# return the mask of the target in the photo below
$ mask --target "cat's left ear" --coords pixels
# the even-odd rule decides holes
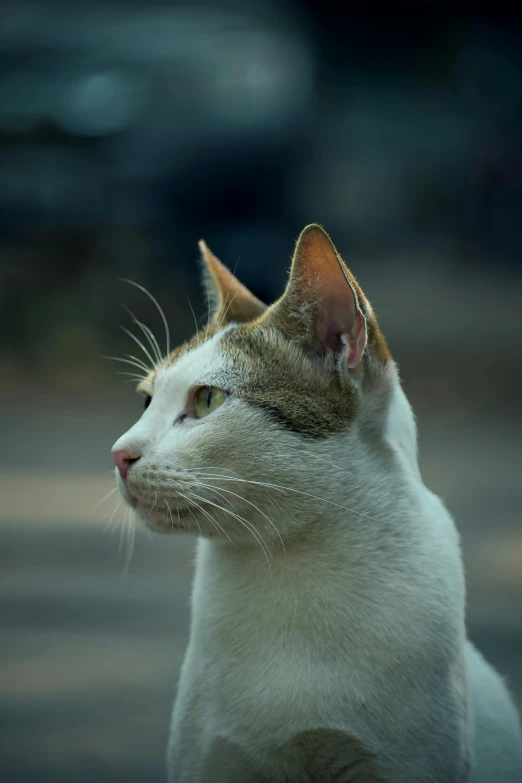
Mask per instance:
[[[199,248],[202,254],[204,282],[208,296],[211,315],[210,325],[217,325],[224,326],[231,322],[241,323],[255,319],[268,308],[242,284],[236,278],[209,249],[204,240],[199,240]]]
[[[297,242],[287,287],[281,299],[274,304],[267,316],[288,336],[303,343],[315,354],[324,355],[331,351],[338,355],[342,353],[348,368],[354,368],[359,364],[366,348],[368,337],[367,318],[364,311],[366,302],[358,285],[341,258],[326,231],[319,224],[311,224],[303,230]]]

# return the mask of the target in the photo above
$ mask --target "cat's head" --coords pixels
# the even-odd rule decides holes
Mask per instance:
[[[145,409],[141,417],[112,447],[117,479],[121,494],[151,529],[163,532],[189,532],[246,543],[275,542],[296,532],[301,521],[333,512],[339,504],[332,492],[332,482],[349,486],[351,476],[339,462],[339,448],[350,449],[360,435],[361,410],[393,365],[371,307],[325,231],[315,223],[305,228],[298,239],[286,290],[280,299],[268,308],[243,286],[201,241],[206,286],[212,303],[208,327],[164,357],[138,385],[145,398]]]

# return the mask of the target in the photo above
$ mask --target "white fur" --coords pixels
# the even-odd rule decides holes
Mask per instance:
[[[349,431],[329,438],[303,440],[293,433],[277,429],[262,412],[231,396],[221,408],[203,420],[174,425],[192,385],[213,384],[216,377],[231,377],[219,335],[159,373],[151,406],[117,445],[141,444],[143,457],[132,469],[140,488],[139,471],[168,462],[171,476],[156,483],[154,491],[176,506],[185,502],[172,482],[188,493],[198,486],[193,470],[206,470],[216,476],[196,492],[222,506],[204,506],[235,543],[235,547],[198,511],[195,518],[208,536],[198,540],[190,639],[180,678],[169,744],[169,780],[173,783],[244,783],[255,781],[301,783],[306,777],[298,759],[285,751],[293,736],[309,728],[337,729],[360,739],[375,751],[387,783],[455,783],[469,779],[473,783],[519,783],[522,779],[522,740],[517,715],[501,680],[465,639],[465,592],[458,536],[452,520],[440,500],[423,486],[418,469],[414,418],[392,366],[381,381],[392,391],[379,435],[370,425],[376,414],[364,401]],[[226,510],[227,501],[253,528],[246,528]],[[267,543],[268,559],[252,529]],[[208,486],[217,486],[222,495],[214,495]],[[259,483],[241,483],[236,476]],[[274,527],[285,541],[284,551]]]
[[[161,369],[157,374],[154,390],[154,404],[149,406],[135,425],[116,441],[112,449],[130,448],[149,454],[152,447],[171,453],[186,435],[186,428],[200,426],[204,423],[193,420],[185,425],[184,429],[174,427],[173,423],[186,407],[188,393],[190,389],[204,384],[220,370],[223,364],[219,348],[219,341],[223,335],[223,331],[205,342],[195,350],[182,355],[178,361]],[[165,440],[164,447],[159,445]]]

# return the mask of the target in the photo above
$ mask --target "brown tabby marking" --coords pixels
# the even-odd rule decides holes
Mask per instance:
[[[219,768],[221,783],[386,783],[379,769],[375,754],[358,739],[336,729],[319,728],[300,732],[281,747],[277,749],[272,757],[272,764],[276,772],[274,777],[264,772],[254,770],[245,753],[232,741],[223,738],[210,750],[210,756],[206,759],[205,772]],[[292,772],[288,771],[287,761],[291,759]],[[281,752],[285,762],[279,761]]]
[[[302,435],[313,437],[324,437],[343,430],[355,417],[359,402],[359,394],[356,386],[342,388],[331,381],[335,370],[333,358],[310,359],[298,345],[287,340],[277,329],[255,322],[239,326],[223,336],[222,346],[229,356],[238,379],[236,393],[250,403],[263,409],[280,425]]]
[[[313,729],[298,733],[289,744],[297,751],[302,759],[302,766],[306,771],[299,783],[384,783],[384,779],[381,775],[375,755],[358,739],[338,730],[332,729]]]

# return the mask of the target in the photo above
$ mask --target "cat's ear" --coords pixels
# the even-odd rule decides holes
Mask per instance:
[[[281,299],[273,305],[269,316],[279,328],[292,339],[300,340],[315,354],[324,355],[331,351],[342,355],[347,367],[352,369],[358,365],[366,348],[368,337],[367,310],[363,295],[353,276],[342,260],[326,231],[319,224],[311,224],[304,229],[298,239],[292,263],[288,285]]]
[[[236,278],[209,249],[204,240],[199,240],[199,248],[202,255],[204,279],[204,284],[209,300],[209,305],[211,317],[210,324],[223,326],[231,322],[246,322],[258,317],[266,310],[266,306],[242,284]]]

